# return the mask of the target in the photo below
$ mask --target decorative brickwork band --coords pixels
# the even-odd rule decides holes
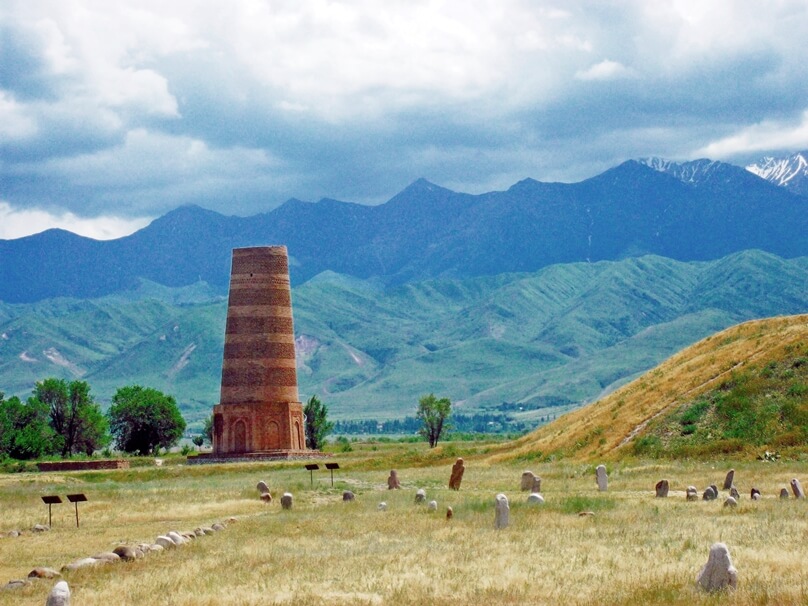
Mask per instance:
[[[287,252],[284,246],[233,249],[222,375],[220,403],[214,407],[214,456],[240,455],[273,451],[305,451],[303,414],[298,392],[295,359],[294,334]]]

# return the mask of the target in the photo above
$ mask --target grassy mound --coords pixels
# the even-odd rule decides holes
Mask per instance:
[[[493,460],[537,460],[615,458],[634,455],[670,458],[716,456],[731,453],[737,457],[754,458],[768,450],[795,457],[808,452],[808,314],[748,322],[715,334],[684,350],[631,383],[590,405],[571,413],[507,446],[496,449]]]

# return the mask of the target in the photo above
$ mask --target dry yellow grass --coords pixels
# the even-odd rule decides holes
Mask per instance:
[[[595,403],[570,413],[512,443],[499,447],[492,461],[558,456],[577,460],[616,459],[624,455],[623,450],[634,436],[639,434],[649,420],[666,411],[674,409],[683,402],[716,387],[719,382],[731,372],[757,360],[762,355],[776,358],[791,345],[808,342],[808,314],[747,322],[728,329],[705,339],[673,356],[653,370]]]
[[[399,469],[403,490],[385,490],[386,470],[368,470],[358,454],[338,458],[343,468],[333,489],[323,473],[310,489],[308,474],[297,465],[242,465],[0,477],[1,530],[31,526],[47,515],[38,495],[80,490],[91,498],[80,510],[82,527],[76,530],[70,508],[54,511],[54,530],[44,534],[0,539],[0,582],[22,577],[37,564],[59,568],[71,560],[113,548],[117,543],[147,541],[171,529],[186,530],[234,515],[240,520],[224,531],[169,552],[140,560],[67,575],[76,606],[140,605],[363,604],[638,604],[714,604],[725,600],[696,591],[693,580],[715,540],[728,543],[740,576],[740,586],[731,599],[733,605],[808,603],[808,502],[775,498],[779,488],[806,469],[801,463],[736,463],[736,483],[748,494],[749,485],[757,485],[767,498],[757,503],[744,498],[736,511],[725,510],[719,502],[685,503],[684,487],[720,483],[729,464],[652,464],[612,465],[609,493],[597,493],[592,465],[559,463],[532,467],[543,479],[545,506],[530,509],[518,489],[522,467],[469,460],[461,492],[445,489],[450,465]],[[0,605],[43,604],[52,582],[41,581],[21,590],[0,591]],[[268,506],[258,501],[255,483],[264,478],[277,496],[286,489],[296,493],[295,509],[283,512],[276,502]],[[500,532],[493,529],[493,499],[496,493],[505,491],[511,502],[511,527]],[[412,502],[418,486],[439,502],[439,513],[430,514]],[[653,498],[653,485],[661,476],[671,479],[673,492],[667,500]],[[340,493],[348,487],[357,494],[357,503],[342,503]],[[382,462],[392,467],[397,456],[391,447]],[[593,509],[595,517],[579,518],[578,509]],[[454,507],[454,520],[444,520],[446,505]],[[388,502],[388,512],[376,511],[381,500]]]

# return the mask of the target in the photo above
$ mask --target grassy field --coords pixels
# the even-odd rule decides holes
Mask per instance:
[[[597,492],[593,463],[567,462],[542,463],[492,462],[489,443],[449,444],[429,452],[423,444],[357,444],[354,451],[333,457],[341,465],[332,488],[327,472],[315,473],[313,486],[301,462],[190,466],[169,459],[164,467],[144,466],[128,470],[45,474],[0,475],[0,532],[48,522],[40,495],[85,492],[90,500],[80,506],[81,528],[76,528],[72,505],[54,506],[52,531],[0,539],[0,583],[25,576],[35,565],[59,568],[69,562],[128,543],[149,542],[172,529],[182,531],[236,517],[226,530],[164,553],[154,553],[138,561],[66,573],[75,606],[269,604],[738,604],[808,604],[808,501],[780,500],[777,495],[793,476],[808,481],[805,462],[716,461],[708,463],[629,461],[609,464],[609,492]],[[711,596],[696,590],[694,579],[716,540],[727,543],[740,577],[735,594]],[[685,502],[686,486],[721,485],[728,467],[734,467],[742,500],[736,510],[722,508],[722,502]],[[21,589],[0,591],[0,605],[43,604],[54,581],[43,580]],[[542,476],[545,505],[532,508],[518,486],[525,467]],[[494,530],[493,496],[503,491],[511,502],[511,526],[501,531]],[[466,459],[466,473],[459,493],[446,489],[451,465],[458,454]],[[418,487],[439,502],[437,514],[413,502]],[[671,480],[671,495],[666,499],[654,499],[653,484],[662,477]],[[263,505],[254,486],[259,480],[267,481],[276,500]],[[388,469],[397,468],[403,486],[401,491],[386,490]],[[295,493],[295,509],[284,512],[277,501],[284,490]],[[764,498],[756,503],[748,498],[751,485],[762,490]],[[343,503],[341,495],[348,488],[357,494],[355,503]],[[454,507],[454,519],[445,520],[446,506]],[[387,501],[388,511],[376,510],[380,501]],[[578,517],[580,511],[594,511],[594,516]]]

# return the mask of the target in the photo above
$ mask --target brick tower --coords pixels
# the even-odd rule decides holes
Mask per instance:
[[[271,246],[233,249],[224,350],[220,403],[214,407],[213,428],[213,457],[284,457],[305,452],[303,408],[298,395],[292,310],[286,246]]]

